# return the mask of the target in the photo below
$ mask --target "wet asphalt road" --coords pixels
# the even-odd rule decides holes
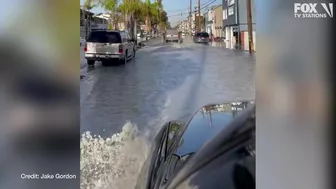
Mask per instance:
[[[157,127],[170,120],[184,120],[193,115],[198,108],[205,104],[235,100],[254,99],[255,93],[254,79],[255,71],[255,59],[244,52],[231,50],[218,47],[194,44],[187,38],[182,45],[173,44],[161,45],[160,39],[154,39],[146,44],[147,46],[137,51],[136,58],[130,61],[126,66],[120,65],[105,67],[98,63],[93,67],[87,67],[83,52],[81,52],[81,73],[84,77],[81,81],[81,132],[89,131],[102,136],[109,136],[113,133],[120,132],[127,120],[136,124],[141,131],[153,127]]]

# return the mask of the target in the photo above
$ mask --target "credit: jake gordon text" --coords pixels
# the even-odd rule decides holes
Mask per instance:
[[[20,175],[21,179],[28,180],[51,180],[55,179],[62,180],[67,180],[76,179],[77,177],[76,175],[72,174],[40,174],[33,173],[31,174],[27,174],[23,173]]]

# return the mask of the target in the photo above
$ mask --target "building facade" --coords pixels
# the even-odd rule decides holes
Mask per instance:
[[[92,18],[94,14],[91,12],[80,8],[80,37],[84,38],[85,40],[89,34],[91,30],[91,28]]]
[[[247,11],[246,0],[223,0],[223,29],[226,40],[225,41],[227,48],[235,49],[248,50],[248,38]],[[253,34],[254,50],[255,48],[256,37],[255,26],[255,11],[254,0],[251,0],[251,9]]]
[[[209,35],[213,34],[214,30],[214,17],[215,19],[214,12],[214,8],[216,6],[214,6],[212,7],[211,7],[204,12],[204,19],[205,17],[204,22],[205,22],[204,25],[204,31],[208,33],[209,33]]]
[[[217,5],[215,6],[210,7],[212,8],[207,9],[205,13],[203,14],[204,16],[204,24],[205,32],[209,33],[211,36],[211,34],[215,37],[221,37],[224,35],[223,32],[223,19],[222,13],[223,15],[222,6],[223,5]]]
[[[222,5],[217,5],[219,6],[214,7],[213,11],[214,15],[213,22],[213,31],[214,37],[224,37],[223,30],[223,12]]]

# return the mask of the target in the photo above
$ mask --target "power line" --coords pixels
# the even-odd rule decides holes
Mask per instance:
[[[203,3],[203,7],[200,8],[201,10],[208,7],[210,5],[217,1],[218,0],[212,0],[212,1],[208,3],[208,4],[204,6],[204,5]],[[182,13],[180,14],[171,15],[167,16],[168,18],[171,17],[181,16],[189,14],[189,12],[185,13],[180,12]],[[192,13],[197,13],[198,11],[199,10],[196,10],[192,11]]]
[[[176,10],[166,11],[167,13],[172,12],[178,12],[189,11],[189,8],[185,8],[185,9]],[[208,0],[208,1],[202,4],[201,6],[203,6],[203,5],[208,3],[213,0]]]

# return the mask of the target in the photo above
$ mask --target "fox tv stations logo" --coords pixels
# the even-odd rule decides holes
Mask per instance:
[[[294,3],[294,17],[297,18],[333,18],[333,3]]]

